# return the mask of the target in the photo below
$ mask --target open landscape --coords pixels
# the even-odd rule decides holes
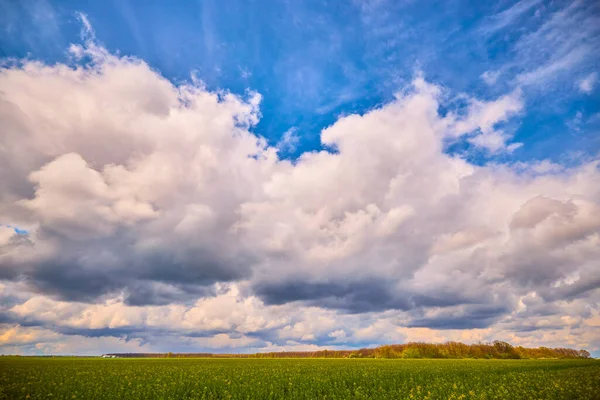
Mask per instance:
[[[489,344],[466,344],[454,342],[440,344],[416,343],[382,346],[357,350],[239,354],[188,353],[123,353],[105,354],[100,357],[22,357],[9,356],[0,358],[0,399],[74,398],[93,399],[397,399],[597,399],[600,392],[600,363],[583,350],[514,347],[507,343],[497,341]]]
[[[0,0],[0,399],[449,399],[600,400],[600,0],[310,0],[111,0]]]
[[[0,399],[7,399],[202,399],[481,399],[597,399],[600,392],[600,362],[593,360],[459,360],[427,359],[392,360],[388,359],[211,359],[204,358],[184,359],[140,359],[2,357],[0,361]]]

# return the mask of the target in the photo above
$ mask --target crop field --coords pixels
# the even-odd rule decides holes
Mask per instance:
[[[421,360],[339,359],[109,359],[0,357],[0,399],[194,399],[479,399],[600,399],[600,362],[593,360]]]

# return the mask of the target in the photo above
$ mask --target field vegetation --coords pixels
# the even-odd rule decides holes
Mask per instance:
[[[240,359],[196,358],[185,359],[167,358],[126,358],[106,359],[100,358],[0,357],[0,399],[286,399],[590,399],[598,399],[600,391],[600,362],[588,359],[564,360],[465,360],[429,359]]]

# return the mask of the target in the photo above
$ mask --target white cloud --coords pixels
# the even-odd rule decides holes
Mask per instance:
[[[482,133],[491,133],[495,125],[505,121],[510,117],[522,110],[524,106],[522,98],[521,92],[517,90],[513,93],[501,97],[496,100],[487,102],[474,99],[470,99],[467,115],[466,117],[458,120],[453,127],[453,133],[458,136],[480,129]]]
[[[505,144],[509,137],[501,132],[497,131],[492,132],[483,133],[469,139],[469,142],[480,148],[487,149],[490,153],[494,154],[503,151],[510,153],[520,147],[522,143],[514,143],[509,145]]]
[[[583,93],[588,94],[592,93],[598,79],[598,73],[594,72],[588,75],[583,79],[579,81],[578,86],[579,90]]]
[[[491,86],[495,84],[502,73],[501,71],[486,71],[481,75],[481,79],[487,84]]]
[[[284,132],[280,140],[277,144],[277,149],[281,152],[288,153],[294,153],[300,140],[300,138],[297,133],[297,129],[293,127]]]
[[[106,182],[106,178],[90,167],[80,155],[75,153],[68,153],[57,158],[29,176],[30,181],[36,185],[36,197],[31,200],[23,200],[22,205],[32,211],[34,216],[45,225],[75,240],[110,235],[119,224],[129,225],[141,220],[155,218],[157,214],[149,203],[136,199],[136,194],[131,192],[128,187],[119,187]],[[121,172],[108,165],[104,172],[107,178]]]
[[[506,144],[511,136],[501,131],[495,129],[495,126],[507,120],[518,113],[523,109],[524,105],[521,90],[517,90],[512,93],[503,96],[495,100],[486,102],[475,99],[469,99],[469,103],[466,115],[460,118],[451,117],[453,120],[449,131],[450,137],[457,137],[478,131],[477,135],[469,138],[469,142],[476,146],[487,150],[492,153],[497,153],[501,151],[511,152],[517,148],[520,144]]]
[[[476,166],[444,152],[444,140],[466,136],[474,144],[494,152],[515,149],[498,127],[525,107],[518,91],[491,101],[470,99],[465,115],[440,117],[441,89],[418,78],[392,102],[362,115],[345,115],[321,133],[322,143],[338,150],[304,153],[294,162],[279,159],[275,148],[248,131],[258,120],[260,95],[241,98],[225,92],[214,93],[195,83],[175,86],[137,59],[116,57],[92,43],[78,49],[94,57],[94,65],[74,68],[30,62],[1,70],[0,81],[5,101],[0,104],[4,124],[0,139],[0,220],[32,228],[26,237],[3,234],[0,249],[3,280],[3,314],[10,317],[3,349],[30,349],[31,343],[58,343],[67,347],[79,339],[87,342],[73,347],[87,353],[92,345],[145,349],[181,343],[182,348],[312,348],[327,343],[365,344],[422,337],[473,340],[510,337],[519,342],[519,322],[540,320],[549,307],[555,316],[567,313],[580,323],[597,311],[597,265],[600,233],[597,159],[574,167],[531,163]],[[600,338],[588,326],[563,320],[565,339],[600,347]],[[108,328],[106,343],[84,338],[83,331]],[[118,329],[149,338],[150,343],[121,341]],[[562,343],[558,336],[545,332],[539,343]],[[581,280],[571,285],[554,285],[576,273]],[[526,304],[528,293],[538,292],[541,304]],[[40,326],[30,332],[18,325]],[[195,338],[200,331],[207,339]]]

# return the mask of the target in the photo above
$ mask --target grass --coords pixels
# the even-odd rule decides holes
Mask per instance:
[[[279,399],[283,398],[300,399],[600,399],[600,362],[593,360],[400,360],[358,359],[100,359],[66,358],[0,357],[0,399],[74,399]]]

